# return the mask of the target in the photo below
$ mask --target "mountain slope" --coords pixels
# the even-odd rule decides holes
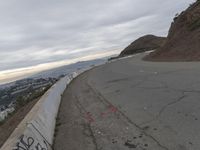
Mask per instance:
[[[200,59],[200,0],[198,0],[193,4],[185,11],[184,11],[178,16],[174,18],[174,22],[171,25],[167,39],[167,40],[164,46],[151,54],[145,58],[146,60],[161,61],[199,61]]]
[[[136,40],[132,43],[126,48],[121,52],[119,56],[121,57],[133,54],[142,52],[151,50],[159,48],[165,43],[166,38],[162,37],[158,37],[153,35],[146,35],[142,37],[140,37],[140,38]]]

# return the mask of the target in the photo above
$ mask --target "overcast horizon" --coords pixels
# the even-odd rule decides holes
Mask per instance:
[[[0,65],[0,74],[6,71],[36,66],[43,64],[59,62],[72,62],[87,57],[90,59],[101,56],[105,56],[117,53],[127,46],[136,39],[146,34],[153,34],[159,36],[166,36],[168,32],[171,23],[176,13],[179,13],[188,7],[195,0],[183,0],[179,1],[169,0],[164,1],[158,0],[103,0],[75,0],[71,1],[67,0],[59,0],[55,1],[51,0],[45,0],[41,1],[37,0],[9,0],[0,2],[0,14],[1,18],[0,31]]]

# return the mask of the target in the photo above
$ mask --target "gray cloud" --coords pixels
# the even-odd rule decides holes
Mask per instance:
[[[179,1],[169,0],[164,1],[158,0],[41,0],[13,0],[11,1],[2,1],[0,5],[0,16],[1,20],[0,29],[0,71],[3,70],[30,66],[48,62],[71,59],[101,52],[106,51],[118,50],[122,49],[138,37],[147,34],[154,34],[162,36],[166,36],[170,24],[175,14],[185,9],[191,3],[195,0],[183,0]]]

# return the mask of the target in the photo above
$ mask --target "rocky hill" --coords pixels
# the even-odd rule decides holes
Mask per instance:
[[[179,15],[177,15],[174,19],[173,23],[171,25],[168,35],[167,40],[163,47],[150,54],[150,55],[145,58],[146,60],[159,61],[199,61],[200,59],[200,0],[197,0],[194,4],[190,5],[190,7]]]
[[[119,57],[123,57],[129,55],[142,52],[153,50],[162,47],[166,40],[167,39],[163,37],[159,37],[152,35],[146,35],[142,37],[140,37],[140,38],[136,40],[132,43],[120,53]]]

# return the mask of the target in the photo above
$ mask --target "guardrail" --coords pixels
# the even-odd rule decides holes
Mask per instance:
[[[1,150],[52,150],[52,146],[53,142],[54,132],[56,121],[56,119],[61,99],[61,97],[66,87],[71,81],[74,78],[80,73],[83,72],[83,71],[79,72],[79,73],[75,72],[65,77],[60,80],[49,89],[41,98],[35,105],[13,132],[1,148]]]

